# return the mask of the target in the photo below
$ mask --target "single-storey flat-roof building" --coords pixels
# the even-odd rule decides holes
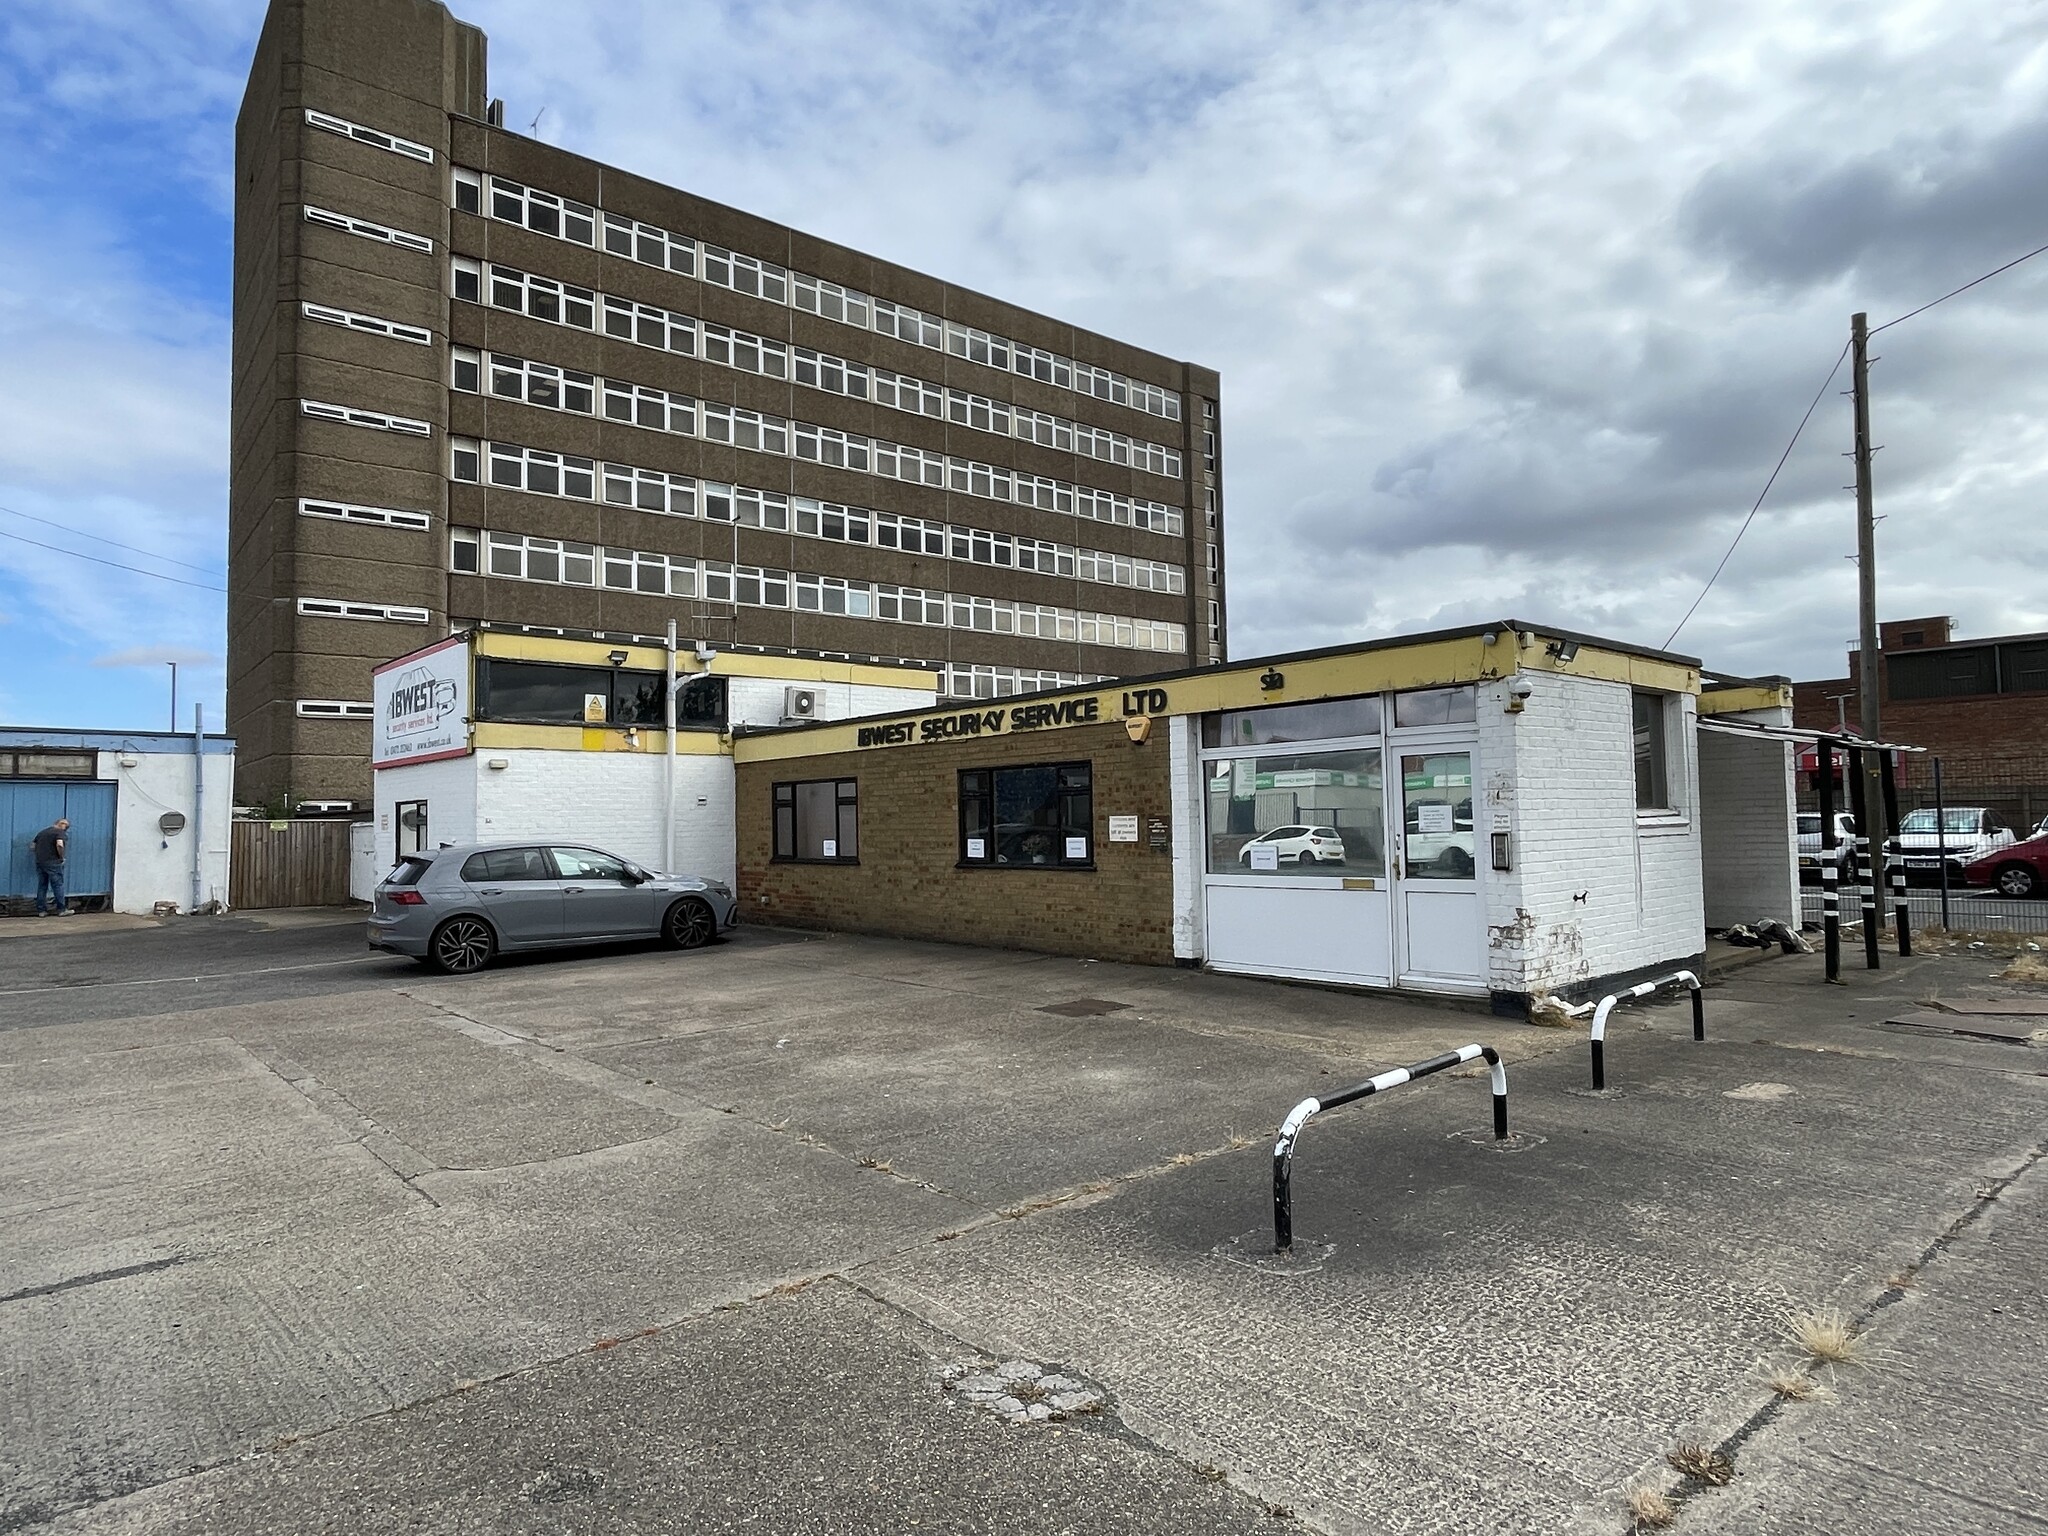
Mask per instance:
[[[29,911],[38,888],[31,839],[61,817],[68,821],[66,904],[70,909],[147,914],[160,910],[197,911],[221,906],[227,900],[235,741],[218,734],[0,726],[0,913]]]
[[[1790,692],[1779,680],[1716,686],[1694,659],[1515,621],[1018,697],[737,734],[737,875],[745,921],[867,931],[1476,998],[1517,1013],[1540,995],[1582,998],[1699,960],[1704,947],[1709,862],[1719,904],[1744,917],[1797,915],[1791,746],[1753,726],[1789,725]],[[1701,715],[1747,722],[1714,733],[1703,813]]]

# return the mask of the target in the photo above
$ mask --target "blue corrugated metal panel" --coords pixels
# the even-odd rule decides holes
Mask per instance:
[[[37,887],[32,842],[34,835],[61,817],[71,820],[67,850],[67,896],[110,896],[113,874],[117,785],[110,783],[10,780],[0,782],[0,831],[5,831],[6,882],[0,896],[32,898]]]

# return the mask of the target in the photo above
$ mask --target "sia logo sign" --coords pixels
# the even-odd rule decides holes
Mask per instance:
[[[469,750],[469,651],[466,639],[456,639],[397,660],[377,670],[374,677],[373,766],[388,767],[464,754]]]

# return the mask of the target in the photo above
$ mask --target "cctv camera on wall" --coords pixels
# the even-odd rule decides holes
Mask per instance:
[[[1504,706],[1505,711],[1511,713],[1519,713],[1523,711],[1527,701],[1535,691],[1534,683],[1526,676],[1518,675],[1509,681],[1507,688],[1507,699]]]

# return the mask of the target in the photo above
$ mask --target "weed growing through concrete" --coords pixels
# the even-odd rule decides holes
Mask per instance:
[[[1665,1459],[1672,1468],[1689,1478],[1715,1486],[1725,1486],[1734,1476],[1733,1460],[1722,1452],[1694,1443],[1681,1443],[1668,1452]]]
[[[1855,1337],[1851,1320],[1836,1307],[1822,1307],[1793,1314],[1789,1326],[1790,1337],[1814,1359],[1835,1364],[1857,1363],[1862,1359],[1861,1342]]]
[[[1639,1486],[1628,1491],[1627,1502],[1635,1530],[1666,1528],[1676,1519],[1676,1508],[1665,1495],[1653,1488]]]
[[[1178,1167],[1192,1166],[1196,1161],[1194,1155],[1184,1152],[1173,1156],[1172,1165]]]
[[[1779,1367],[1770,1371],[1766,1378],[1766,1383],[1774,1393],[1783,1398],[1793,1401],[1809,1401],[1821,1395],[1821,1388],[1815,1380],[1804,1372],[1792,1367]]]
[[[895,1171],[891,1162],[875,1158],[871,1156],[866,1156],[859,1159],[859,1167],[893,1175]]]

